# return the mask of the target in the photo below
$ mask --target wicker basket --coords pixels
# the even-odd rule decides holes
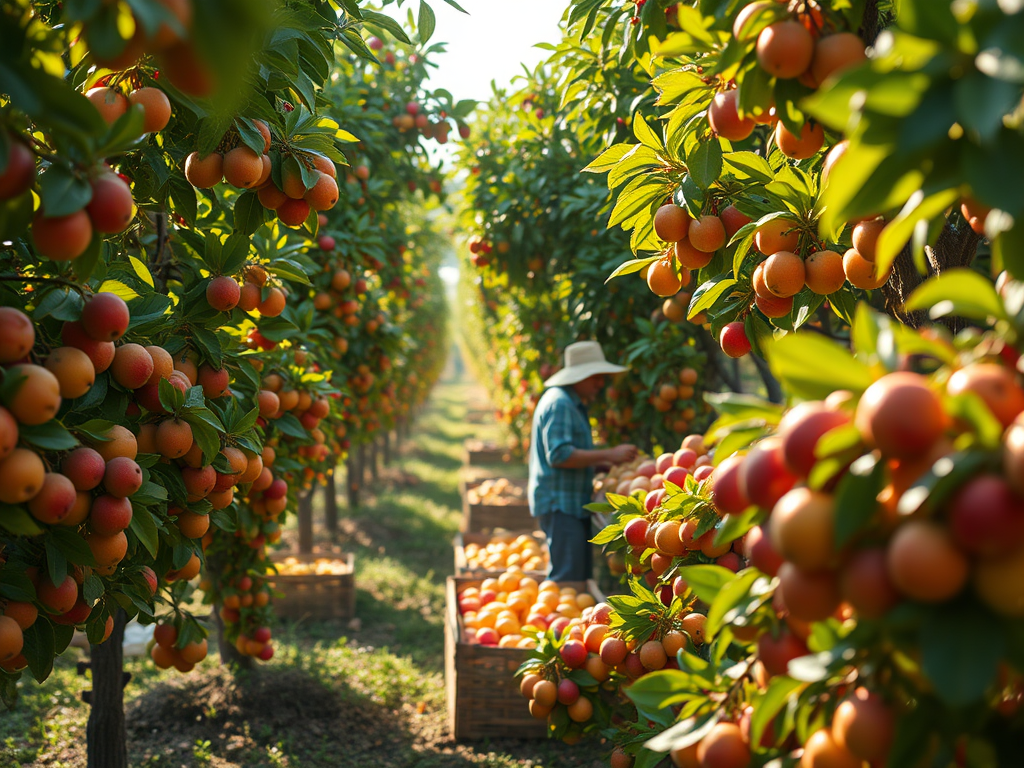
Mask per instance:
[[[467,577],[449,577],[446,584],[447,604],[445,616],[445,674],[449,726],[455,739],[477,739],[501,737],[524,738],[545,738],[546,725],[529,714],[527,700],[520,694],[519,685],[513,674],[528,657],[530,651],[525,649],[482,646],[462,643],[457,598],[458,591],[465,586],[478,586],[481,580]],[[600,603],[604,598],[593,581],[583,582],[565,582],[561,586],[571,586],[581,591],[586,590]]]
[[[493,442],[471,439],[464,442],[465,452],[465,463],[471,466],[503,463],[510,460],[510,455],[507,449]]]
[[[346,564],[345,574],[306,574],[298,575],[282,574],[272,575],[268,579],[277,595],[272,600],[277,617],[289,619],[342,620],[351,619],[355,613],[354,554],[348,553],[340,557]],[[290,555],[301,562],[312,563],[325,555]],[[283,555],[274,559],[279,562],[290,556]]]
[[[460,530],[465,533],[476,533],[498,529],[526,531],[532,531],[538,529],[537,520],[530,515],[529,506],[525,499],[521,502],[501,505],[475,503],[471,492],[483,482],[483,480],[474,480],[460,484],[463,504],[463,522]],[[511,480],[509,482],[525,490],[527,481]]]
[[[473,576],[484,577],[503,572],[504,568],[495,570],[470,566],[465,555],[465,546],[469,544],[476,544],[482,547],[489,543],[495,533],[499,531],[494,531],[490,533],[457,533],[453,540],[455,564],[455,576]],[[500,531],[514,537],[525,535],[536,538],[542,549],[546,552],[547,548],[546,540],[543,534],[535,530],[520,530],[518,531]],[[539,571],[526,571],[527,574],[536,577],[545,578],[544,573]]]

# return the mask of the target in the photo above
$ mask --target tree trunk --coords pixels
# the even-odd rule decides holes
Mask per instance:
[[[220,615],[221,604],[215,603],[212,607],[211,616],[214,626],[221,664],[234,669],[248,670],[253,668],[253,659],[238,652],[234,644],[226,638],[226,627]],[[211,582],[216,583],[222,578],[222,569],[219,560],[213,557],[207,557],[206,572]]]
[[[324,514],[325,527],[332,537],[336,535],[338,530],[338,513],[336,480],[337,468],[335,471],[329,475],[323,487],[324,491],[325,515]]]
[[[772,373],[766,361],[755,354],[751,354],[751,358],[755,365],[765,386],[768,398],[772,403],[780,403],[784,402],[784,396],[780,385]]]
[[[389,467],[391,460],[391,433],[389,429],[382,434],[382,443],[383,463],[384,467]]]
[[[982,236],[975,233],[964,222],[955,228],[947,220],[934,246],[925,246],[927,274],[922,275],[915,264],[909,243],[897,256],[893,264],[892,276],[882,288],[886,311],[907,325],[916,328],[929,321],[925,312],[907,312],[903,306],[910,294],[928,278],[958,267],[968,267],[973,261]],[[954,331],[962,329],[963,323],[955,318],[941,320]]]
[[[346,477],[347,499],[349,509],[355,509],[359,507],[359,502],[360,498],[359,491],[361,480],[361,468],[359,467],[358,456],[356,450],[350,450],[346,463]]]
[[[298,534],[298,546],[300,554],[308,554],[312,552],[313,548],[313,522],[312,503],[313,493],[311,491],[299,496],[297,510]]]
[[[89,698],[91,709],[87,727],[88,768],[128,768],[123,690],[126,683],[123,666],[123,639],[126,617],[123,610],[118,609],[114,615],[114,629],[105,643],[90,646],[90,664],[92,675],[92,690]]]

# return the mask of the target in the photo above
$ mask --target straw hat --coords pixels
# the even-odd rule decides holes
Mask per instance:
[[[564,355],[564,367],[543,383],[545,387],[564,386],[575,384],[594,375],[619,373],[627,370],[626,367],[609,363],[606,359],[600,344],[594,341],[582,341],[571,344],[566,347]]]

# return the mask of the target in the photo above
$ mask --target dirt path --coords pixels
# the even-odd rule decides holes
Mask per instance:
[[[127,690],[131,765],[149,768],[236,767],[369,768],[552,768],[605,765],[601,746],[511,740],[458,744],[449,737],[445,721],[443,646],[444,582],[453,569],[451,540],[459,526],[461,503],[457,488],[464,438],[497,436],[493,420],[469,424],[466,410],[481,408],[482,390],[463,380],[441,382],[396,463],[385,471],[357,510],[342,509],[343,549],[355,552],[357,567],[357,622],[303,622],[275,627],[276,657],[249,678],[235,678],[218,666],[215,656],[187,675],[158,673],[151,663],[131,659],[127,667],[134,677]],[[24,682],[18,711],[0,714],[0,765],[85,766],[84,725],[89,712],[78,696],[87,681],[74,675],[75,650],[61,658],[54,676],[44,687]],[[333,544],[319,531],[320,546]]]

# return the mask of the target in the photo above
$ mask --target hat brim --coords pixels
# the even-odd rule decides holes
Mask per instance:
[[[564,369],[556,373],[544,382],[544,387],[566,386],[581,382],[591,376],[603,374],[615,374],[627,371],[627,367],[605,362],[594,362]]]

